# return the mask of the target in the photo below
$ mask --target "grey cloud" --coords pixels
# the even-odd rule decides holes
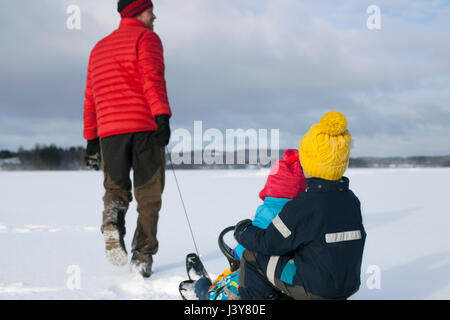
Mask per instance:
[[[360,141],[354,151],[361,154],[373,152],[368,143],[389,137],[395,147],[379,148],[380,155],[393,154],[448,153],[449,145],[444,139],[449,118],[450,41],[444,30],[448,30],[450,8],[441,1],[402,0],[393,4],[388,0],[377,1],[382,9],[382,30],[373,32],[365,29],[366,3],[354,2],[278,0],[253,1],[195,0],[189,1],[159,0],[156,6],[157,21],[156,30],[164,42],[169,96],[174,113],[173,128],[192,128],[193,120],[203,120],[206,126],[223,130],[227,128],[280,128],[283,147],[295,146],[303,133],[327,111],[337,109],[347,114],[355,141]],[[65,8],[74,1],[46,1],[29,4],[28,18],[22,24],[14,17],[24,13],[18,4],[8,3],[0,15],[0,19],[9,27],[0,29],[1,39],[12,44],[2,54],[0,82],[0,109],[11,118],[46,123],[51,120],[72,123],[72,128],[80,128],[87,61],[90,50],[96,42],[117,27],[119,17],[115,12],[115,1],[77,1],[82,10],[82,30],[70,31],[65,28]],[[441,141],[431,149],[405,142],[413,135],[424,136],[423,140]],[[35,142],[39,128],[32,134],[18,133],[16,127],[11,127],[9,132]],[[67,144],[80,142],[74,130],[67,137]],[[65,134],[54,127],[59,142]],[[7,144],[2,139],[0,148]],[[46,137],[52,134],[47,130]]]

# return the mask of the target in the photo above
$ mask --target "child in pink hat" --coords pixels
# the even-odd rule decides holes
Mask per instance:
[[[297,149],[289,149],[284,152],[283,159],[278,160],[271,169],[264,188],[259,192],[259,197],[265,202],[258,207],[252,224],[262,229],[266,229],[273,219],[279,213],[286,203],[293,199],[300,193],[306,189],[306,181],[299,160],[299,154]],[[240,259],[245,248],[239,244],[234,251],[236,259]]]

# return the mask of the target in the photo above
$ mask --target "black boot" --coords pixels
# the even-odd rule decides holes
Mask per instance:
[[[133,254],[130,264],[130,268],[132,272],[140,273],[139,274],[143,277],[148,279],[151,275],[152,269],[153,259],[151,255],[147,256],[145,256],[136,251]]]

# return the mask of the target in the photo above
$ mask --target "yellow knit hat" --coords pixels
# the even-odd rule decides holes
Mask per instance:
[[[299,157],[304,172],[311,176],[328,180],[339,180],[343,175],[347,168],[349,162],[351,142],[351,135],[347,128],[347,121],[345,116],[341,113],[337,111],[333,111],[325,114],[320,121],[320,123],[312,125],[309,131],[304,136],[300,142],[299,147]]]

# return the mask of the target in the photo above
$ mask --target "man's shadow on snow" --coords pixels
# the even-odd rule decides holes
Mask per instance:
[[[392,268],[385,271],[381,270],[381,289],[368,289],[367,280],[371,275],[366,274],[364,269],[361,275],[362,281],[360,291],[351,298],[354,299],[392,299],[396,300],[400,299],[415,300],[419,299],[436,298],[432,295],[450,284],[450,250],[447,251],[419,258],[404,265]],[[450,297],[437,297],[447,299]]]

